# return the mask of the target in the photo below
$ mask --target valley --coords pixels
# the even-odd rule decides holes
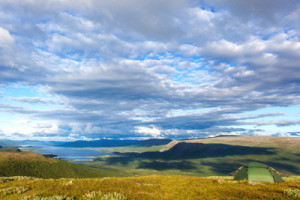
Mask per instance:
[[[155,141],[153,146],[147,142],[141,144],[108,146],[104,147],[100,145],[92,147],[86,147],[75,148],[76,151],[98,151],[109,154],[102,156],[89,156],[90,162],[83,162],[75,165],[76,159],[71,162],[31,152],[22,152],[16,147],[8,147],[0,148],[0,188],[0,199],[41,199],[46,197],[52,199],[153,199],[223,199],[225,194],[227,199],[292,199],[300,193],[300,151],[298,147],[300,143],[299,138],[261,137],[240,136],[242,137],[220,137],[194,140],[171,141],[165,145]],[[265,163],[279,171],[285,181],[284,183],[253,183],[245,181],[233,181],[233,173],[242,165],[253,161]],[[36,147],[30,146],[32,150],[36,151]],[[64,147],[70,150],[75,147]],[[65,148],[60,145],[58,148]]]
[[[117,155],[99,157],[95,159],[96,162],[85,163],[86,166],[114,169],[120,171],[129,176],[140,176],[157,174],[164,175],[170,174],[175,175],[206,176],[226,176],[231,175],[243,164],[254,161],[258,162],[262,162],[277,169],[285,176],[296,175],[300,175],[300,150],[298,146],[300,143],[300,138],[271,137],[261,136],[242,136],[240,137],[220,137],[204,139],[177,141],[172,141],[166,145],[154,146],[146,148],[141,151],[140,147],[133,146],[113,148],[99,148],[100,152],[101,151],[113,152]]]

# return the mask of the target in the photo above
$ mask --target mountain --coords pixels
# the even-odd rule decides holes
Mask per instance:
[[[274,154],[272,148],[262,147],[251,147],[235,145],[221,144],[208,144],[200,143],[182,142],[178,142],[173,146],[169,149],[164,151],[158,152],[153,152],[131,153],[132,152],[126,153],[121,153],[115,152],[116,154],[134,157],[148,158],[165,159],[167,160],[172,159],[201,158],[218,157],[236,155],[249,155],[253,154],[258,155],[269,155]]]
[[[98,169],[84,166],[57,159],[46,157],[42,155],[34,153],[24,152],[0,152],[0,177],[7,176],[29,176],[41,178],[81,178],[98,177],[118,176],[120,175],[116,172],[102,169]]]
[[[111,140],[101,139],[103,140],[98,140],[90,141],[80,140],[72,142],[68,142],[60,144],[56,145],[58,146],[65,147],[115,147],[128,146],[135,145],[137,142],[137,140]]]
[[[102,139],[100,140],[88,141],[80,140],[72,142],[68,142],[56,145],[58,146],[65,147],[115,147],[134,146],[146,146],[163,145],[167,144],[173,140],[169,139],[159,139],[139,140],[112,140]]]
[[[173,140],[169,139],[147,139],[149,140],[144,140],[138,141],[137,146],[149,146],[147,147],[152,146],[165,145],[171,142]]]
[[[1,139],[0,142],[1,146],[16,146],[19,144],[15,145],[16,142],[11,140],[5,140]]]

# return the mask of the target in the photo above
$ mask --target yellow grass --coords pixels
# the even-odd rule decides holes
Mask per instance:
[[[31,160],[38,161],[56,162],[58,161],[55,159],[44,157],[43,155],[29,152],[0,152],[0,161],[5,160],[12,160],[29,161],[33,161]]]
[[[157,199],[168,200],[184,199],[188,200],[207,199],[214,199],[212,200],[224,199],[294,199],[300,187],[300,180],[292,180],[282,183],[249,183],[244,181],[238,182],[229,177],[213,177],[207,178],[176,176],[147,176],[145,177],[117,178],[74,179],[36,179],[32,180],[27,178],[22,179],[20,178],[8,180],[0,184],[0,199],[6,200],[23,199],[32,199],[40,197],[63,197],[71,199],[98,199],[104,199],[104,197],[110,199],[134,199],[141,200],[145,199],[153,200]],[[2,191],[9,192],[5,195]]]

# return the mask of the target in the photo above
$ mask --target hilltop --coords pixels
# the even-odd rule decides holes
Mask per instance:
[[[199,143],[210,144],[215,143],[233,145],[245,146],[254,147],[271,147],[284,149],[291,150],[291,151],[296,153],[300,152],[300,149],[296,147],[298,147],[300,143],[300,137],[283,137],[261,136],[245,136],[233,137],[228,136],[226,137],[217,137],[201,139],[179,140],[175,140],[166,145],[166,148],[161,151],[165,151],[171,148],[178,143],[182,142],[191,143]]]
[[[165,145],[171,142],[173,140],[169,139],[158,139],[138,140],[115,140],[117,139],[111,140],[106,139],[102,139],[100,140],[96,140],[90,141],[80,140],[71,142],[67,142],[60,144],[56,145],[58,146],[65,147],[116,147],[135,146],[146,146]]]
[[[43,178],[79,178],[98,177],[117,176],[121,175],[117,172],[111,171],[103,169],[98,169],[87,167],[82,165],[76,164],[61,160],[47,157],[39,154],[27,152],[0,152],[0,176],[29,176]]]

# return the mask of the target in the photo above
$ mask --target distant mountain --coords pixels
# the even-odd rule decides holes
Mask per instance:
[[[118,172],[113,171],[109,170],[99,169],[88,167],[78,164],[76,164],[61,160],[47,157],[42,156],[44,155],[34,153],[26,152],[0,152],[0,177],[7,176],[28,176],[42,178],[80,178],[101,177],[116,176],[120,176]]]
[[[114,147],[129,146],[134,145],[138,142],[135,140],[108,140],[102,139],[104,140],[98,140],[90,141],[80,140],[72,142],[68,142],[60,144],[56,145],[58,146],[67,147]]]
[[[163,145],[167,144],[173,140],[169,139],[159,139],[139,140],[111,140],[104,139],[100,140],[88,141],[81,140],[59,144],[56,146],[67,147],[115,147],[134,146],[146,146]]]
[[[138,141],[137,145],[140,146],[150,146],[161,145],[165,145],[171,142],[173,140],[169,139],[147,139],[149,140],[144,140]]]
[[[212,137],[213,138],[227,137],[243,137],[240,135],[219,135]]]
[[[19,144],[16,145],[16,142],[11,140],[0,140],[0,143],[2,147],[5,146],[16,146]]]
[[[0,145],[4,147],[15,146],[32,146],[45,145],[49,144],[50,145],[54,145],[62,143],[63,142],[47,141],[30,140],[0,140]]]
[[[65,142],[59,141],[46,141],[32,140],[23,140],[18,142],[21,142],[23,144],[30,144],[32,145],[41,144],[45,145],[43,144],[48,144],[52,145],[64,143]]]
[[[239,146],[235,145],[219,144],[212,144],[196,143],[192,143],[180,142],[174,146],[170,149],[162,153],[169,155],[175,155],[179,157],[215,157],[233,155],[237,155],[258,154],[272,154],[272,153],[269,148],[253,147]]]
[[[176,159],[197,158],[220,157],[226,156],[237,155],[249,155],[253,154],[258,155],[271,155],[275,153],[272,152],[272,148],[260,147],[251,147],[234,145],[220,144],[208,144],[200,143],[182,142],[178,142],[173,146],[167,150],[159,152],[151,152],[135,153],[131,152],[125,153],[121,153],[115,152],[115,154],[126,156],[158,159]]]

